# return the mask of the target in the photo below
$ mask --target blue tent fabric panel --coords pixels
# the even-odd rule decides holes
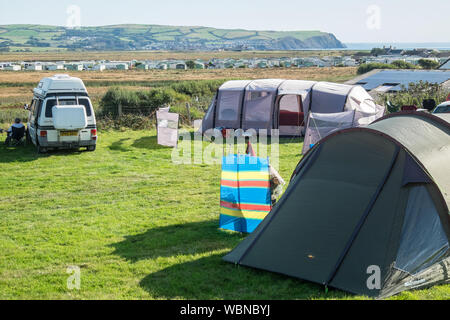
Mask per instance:
[[[219,224],[221,229],[223,229],[240,232],[247,233],[252,233],[257,227],[261,222],[261,220],[257,219],[240,218],[226,215],[220,215],[220,219]]]
[[[225,201],[238,204],[239,203],[248,203],[262,205],[271,205],[271,200],[270,193],[267,192],[267,188],[235,188],[222,185],[220,191],[221,197],[221,201]]]
[[[239,165],[239,171],[264,171],[269,165],[269,159],[265,158],[256,157],[248,155],[243,155],[229,155],[223,157],[222,166],[222,171],[229,171],[233,172],[237,170]]]

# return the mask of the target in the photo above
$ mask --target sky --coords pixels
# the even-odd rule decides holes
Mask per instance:
[[[78,21],[84,26],[94,26],[118,24],[155,24],[185,26],[204,26],[222,28],[238,28],[256,30],[318,30],[332,33],[340,40],[346,43],[356,42],[450,42],[450,0],[322,0],[318,1],[288,0],[227,0],[223,1],[209,0],[166,0],[162,1],[142,0],[109,1],[103,0],[42,0],[35,2],[20,0],[0,0],[0,24],[26,24],[65,25]],[[76,14],[79,7],[80,15]]]

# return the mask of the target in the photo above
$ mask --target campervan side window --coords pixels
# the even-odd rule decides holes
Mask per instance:
[[[57,105],[57,100],[55,99],[49,99],[46,104],[45,115],[48,118],[52,118],[53,116],[52,112],[52,108]],[[80,98],[79,98],[78,102],[79,104],[84,106],[86,110],[86,114],[88,117],[92,116],[92,110],[88,99]],[[59,105],[76,105],[77,101],[74,99],[59,99]]]
[[[273,96],[272,92],[247,92],[245,102],[245,121],[257,121],[266,122],[271,119],[271,112]]]
[[[222,91],[219,96],[220,101],[219,102],[219,110],[218,119],[228,121],[234,121],[238,119],[239,115],[239,107],[241,103],[241,92],[237,91]]]
[[[36,101],[34,98],[31,103],[30,110],[31,114],[33,115],[35,114],[36,106]]]
[[[42,100],[37,99],[33,99],[33,101],[31,105],[31,123],[34,123],[38,117],[39,113],[41,109],[42,104]]]

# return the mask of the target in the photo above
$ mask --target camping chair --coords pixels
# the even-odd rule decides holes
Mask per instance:
[[[25,131],[25,126],[24,126],[21,128],[12,127],[12,131],[9,137],[8,136],[8,141],[7,145],[10,147],[13,146],[17,146],[21,144],[24,144],[22,145],[26,146]]]

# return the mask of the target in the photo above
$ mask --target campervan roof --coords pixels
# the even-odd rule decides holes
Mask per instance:
[[[39,82],[38,86],[34,90],[34,94],[41,96],[45,96],[49,94],[56,93],[82,93],[86,94],[87,92],[86,88],[84,84],[81,79],[73,77],[63,74],[59,74],[52,77],[44,78]]]

